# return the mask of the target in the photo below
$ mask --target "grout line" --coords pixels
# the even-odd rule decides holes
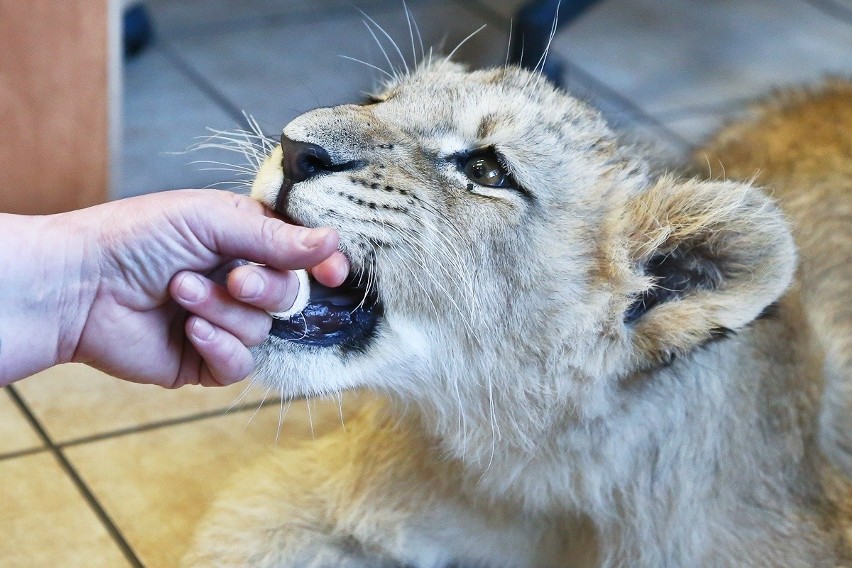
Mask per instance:
[[[847,24],[852,24],[852,9],[849,8],[833,0],[801,0],[805,3],[825,14],[829,16],[842,21]]]
[[[48,451],[48,448],[42,447],[37,447],[24,450],[15,451],[3,454],[0,454],[0,461],[10,460],[16,458],[24,457]]]
[[[172,63],[177,69],[182,74],[225,112],[239,124],[241,128],[251,131],[252,129],[242,110],[236,105],[223,93],[213,85],[205,78],[173,49],[172,46],[163,42],[159,42],[158,45],[168,61]]]
[[[219,409],[177,418],[148,423],[143,425],[124,428],[74,439],[56,444],[57,448],[62,449],[114,438],[193,422],[227,415],[256,410],[272,405],[280,405],[280,399],[272,399],[257,403],[248,403],[228,409]]]
[[[185,77],[205,95],[209,98],[222,110],[238,123],[239,127],[249,131],[253,130],[252,125],[248,122],[243,109],[236,104],[178,52],[172,42],[187,38],[187,35],[169,38],[169,40],[161,39],[157,41],[157,46],[168,61]],[[303,15],[312,16],[308,18],[297,18],[287,14],[254,17],[261,20],[262,25],[246,26],[242,28],[238,26],[233,26],[233,22],[218,22],[218,25],[204,26],[204,36],[210,35],[211,31],[215,32],[217,27],[222,28],[218,31],[242,31],[264,27],[275,27],[291,24],[327,20],[326,16],[340,14],[342,18],[351,18],[358,13],[353,10],[352,14],[343,14],[340,8],[308,12]],[[384,11],[393,6],[398,6],[399,0],[385,0],[369,7]],[[425,4],[427,0],[408,0],[410,4]]]
[[[46,431],[28,406],[14,388],[10,386],[8,391],[13,401],[39,435],[46,447],[53,455],[100,521],[133,568],[144,568],[143,564],[103,507],[59,447],[55,445]]]

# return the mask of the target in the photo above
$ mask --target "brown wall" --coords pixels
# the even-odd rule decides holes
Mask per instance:
[[[0,0],[0,211],[19,213],[51,213],[85,206],[105,201],[108,195],[110,130],[109,119],[110,18],[109,0]]]

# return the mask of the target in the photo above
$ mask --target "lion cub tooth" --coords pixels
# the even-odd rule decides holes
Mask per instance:
[[[301,312],[307,306],[310,296],[310,285],[307,270],[295,270],[299,283],[299,287],[296,299],[293,304],[288,310],[281,312],[269,312],[272,317],[279,319],[288,319],[294,315]]]

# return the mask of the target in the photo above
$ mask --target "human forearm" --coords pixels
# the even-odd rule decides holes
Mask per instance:
[[[94,284],[83,279],[88,228],[75,223],[73,213],[39,217],[0,214],[0,337],[0,385],[5,385],[58,363],[72,360],[79,332],[80,312],[92,301]]]

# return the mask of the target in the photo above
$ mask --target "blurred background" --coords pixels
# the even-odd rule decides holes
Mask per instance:
[[[194,159],[234,161],[237,155],[165,155],[185,149],[209,127],[228,130],[243,125],[243,111],[255,117],[263,131],[276,136],[291,119],[308,109],[358,100],[382,78],[379,72],[340,56],[353,57],[385,69],[388,65],[364,23],[365,18],[349,0],[253,0],[245,2],[222,0],[147,1],[156,35],[153,46],[125,64],[123,109],[124,125],[120,180],[113,194],[123,196],[165,188],[202,187],[229,179],[228,173],[186,167]],[[601,0],[597,2],[562,1],[563,20],[548,57],[563,64],[562,82],[569,90],[601,107],[616,126],[655,141],[676,156],[696,144],[719,124],[776,86],[812,84],[828,74],[852,75],[852,0]],[[475,67],[501,65],[506,61],[510,30],[525,2],[521,0],[407,1],[426,45],[446,53],[482,25],[487,26],[460,48],[454,58]],[[402,0],[362,0],[354,3],[388,32],[410,62],[412,56],[408,25]],[[374,30],[397,66],[400,58],[379,31]],[[567,21],[571,4],[589,6],[572,21]]]
[[[516,45],[525,44],[528,63],[533,66],[537,49],[529,25],[537,16],[545,36],[556,0],[539,0],[542,14],[520,14],[526,0],[285,0],[76,0],[64,3],[0,1],[0,36],[10,49],[0,49],[0,115],[9,135],[0,140],[0,210],[44,213],[152,191],[186,187],[227,187],[234,173],[212,170],[193,161],[239,162],[239,156],[218,152],[183,153],[211,129],[230,130],[247,126],[244,113],[255,117],[264,132],[276,136],[290,119],[310,108],[354,101],[375,86],[381,74],[351,57],[385,69],[389,66],[364,22],[367,14],[398,42],[405,59],[412,60],[406,5],[426,45],[446,53],[482,25],[486,26],[459,49],[454,58],[474,66],[502,65],[506,60],[512,26]],[[654,143],[674,157],[681,156],[712,130],[776,86],[812,84],[829,74],[849,76],[852,71],[852,0],[563,0],[559,30],[551,46],[548,69],[567,89],[599,106],[617,127]],[[121,57],[122,16],[136,9],[130,24],[133,56]],[[397,67],[402,62],[382,32],[372,27]],[[140,35],[140,7],[143,29],[152,33]]]
[[[238,154],[209,150],[185,152],[210,131],[246,128],[246,112],[267,135],[276,136],[291,119],[310,108],[354,101],[373,88],[388,65],[357,7],[382,26],[411,62],[407,5],[426,44],[446,53],[483,25],[456,53],[455,59],[473,66],[503,65],[509,50],[510,28],[517,41],[522,0],[283,0],[150,0],[141,4],[151,35],[141,33],[128,56],[122,56],[122,17],[139,2],[0,0],[0,211],[46,213],[148,192],[187,187],[228,187],[238,176],[193,161],[245,164]],[[355,404],[352,400],[283,404],[267,391],[243,388],[166,390],[116,381],[82,365],[65,365],[0,391],[0,566],[172,567],[183,553],[196,523],[214,496],[241,466],[261,455],[338,427]],[[550,50],[548,69],[572,92],[600,107],[613,124],[678,160],[724,121],[734,118],[776,86],[817,84],[826,75],[852,76],[852,0],[587,0],[572,22],[564,18]],[[395,65],[401,62],[385,36],[373,26]]]

